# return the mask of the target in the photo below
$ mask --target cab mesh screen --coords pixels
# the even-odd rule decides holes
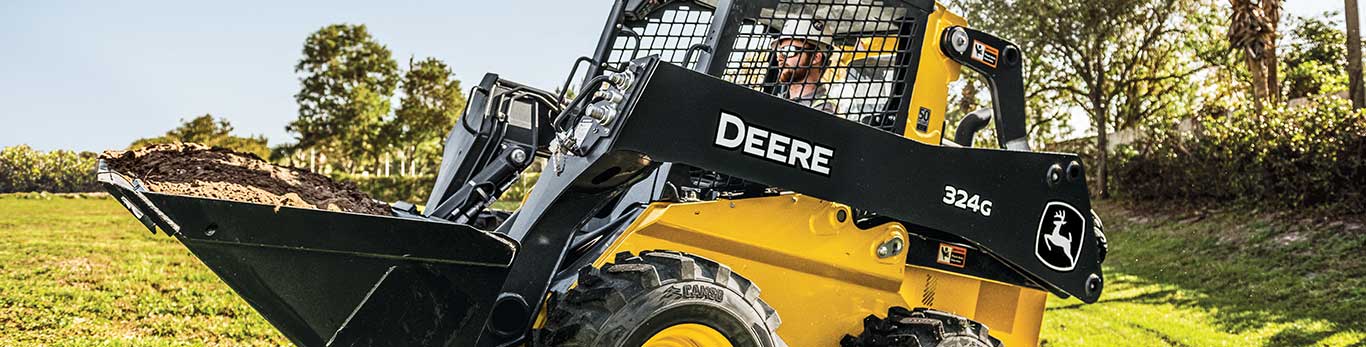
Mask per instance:
[[[900,101],[906,92],[904,69],[907,59],[901,52],[917,44],[911,34],[914,22],[903,8],[887,6],[878,1],[780,0],[774,8],[759,9],[758,14],[744,20],[728,54],[723,79],[832,113],[838,116],[889,130],[901,109]]]
[[[770,8],[748,9],[741,20],[735,32],[721,34],[735,37],[730,47],[715,47],[716,59],[725,61],[722,78],[737,84],[792,100],[848,119],[891,131],[906,93],[908,49],[918,48],[913,32],[915,22],[902,5],[888,5],[880,0],[779,0]],[[692,68],[702,54],[696,51],[689,57],[688,51],[696,44],[706,43],[713,16],[712,9],[690,2],[674,2],[650,13],[645,19],[624,22],[608,48],[603,62],[614,66],[641,57],[657,54],[664,61]],[[771,193],[776,189],[717,172],[681,165],[687,173],[687,183],[679,189],[700,194],[699,198]]]
[[[687,67],[696,62],[700,53],[695,52],[687,63],[683,61],[690,47],[705,42],[713,15],[711,10],[695,4],[674,3],[650,13],[645,20],[626,22],[616,36],[606,57],[606,62],[610,65],[616,66],[633,59],[658,54],[663,61]]]

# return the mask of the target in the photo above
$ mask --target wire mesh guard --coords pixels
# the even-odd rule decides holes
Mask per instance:
[[[905,90],[906,54],[897,54],[914,45],[911,33],[912,23],[904,8],[883,5],[881,1],[781,0],[775,7],[762,9],[752,18],[745,18],[727,58],[723,79],[832,113],[838,116],[889,130],[901,109],[900,101]]]
[[[774,7],[760,9],[745,16],[735,33],[721,33],[735,37],[732,47],[716,47],[718,57],[727,60],[721,77],[731,82],[785,98],[855,121],[890,131],[901,109],[901,101],[904,95],[907,54],[897,54],[917,44],[910,33],[914,23],[904,8],[886,5],[881,0],[779,0]],[[700,54],[688,52],[696,45],[706,44],[713,16],[711,9],[689,2],[674,2],[654,11],[642,20],[625,22],[616,34],[605,59],[607,64],[615,66],[639,57],[659,55],[661,60],[687,67],[696,64]],[[724,196],[769,191],[774,189],[736,177],[698,168],[687,167],[689,186],[680,188],[707,195]]]
[[[694,5],[676,3],[651,13],[646,20],[624,23],[622,30],[618,32],[606,60],[609,65],[618,66],[622,63],[638,58],[656,54],[660,56],[661,60],[683,66],[689,66],[697,61],[697,52],[688,58],[688,50],[695,45],[705,43],[713,14],[711,10]],[[685,57],[690,61],[684,62]]]

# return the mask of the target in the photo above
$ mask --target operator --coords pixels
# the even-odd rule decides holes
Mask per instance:
[[[775,90],[778,96],[810,107],[831,113],[835,113],[835,106],[827,97],[827,88],[822,82],[822,78],[829,65],[829,59],[833,44],[833,28],[818,20],[793,19],[785,21],[780,35],[773,42],[772,47],[775,53],[779,70],[778,79],[779,84]]]

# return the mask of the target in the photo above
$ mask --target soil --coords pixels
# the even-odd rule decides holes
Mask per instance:
[[[129,151],[107,151],[100,155],[110,169],[139,180],[152,192],[194,196],[283,206],[311,208],[382,215],[393,215],[390,209],[385,203],[374,200],[350,183],[333,181],[328,177],[304,170],[273,165],[252,154],[190,143],[156,145]]]

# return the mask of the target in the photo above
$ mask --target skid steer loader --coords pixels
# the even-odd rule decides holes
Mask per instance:
[[[1036,346],[1047,294],[1095,302],[1102,291],[1105,238],[1090,208],[1084,168],[1076,155],[1030,151],[1026,138],[1021,49],[1007,41],[966,27],[964,20],[929,0],[620,0],[615,2],[594,53],[576,61],[561,91],[580,81],[574,98],[488,75],[470,93],[469,104],[449,136],[436,184],[420,212],[412,203],[393,203],[393,217],[284,207],[151,192],[135,179],[101,166],[98,179],[148,228],[176,238],[294,344],[312,346]],[[776,95],[786,82],[774,51],[786,21],[810,21],[812,40],[825,43],[819,99],[835,106],[821,111]],[[966,116],[949,142],[944,133],[948,83],[958,78],[964,66],[988,80],[995,107]],[[546,158],[539,180],[519,209],[503,214],[488,207],[539,158]],[[992,121],[999,149],[972,147],[972,135]]]

